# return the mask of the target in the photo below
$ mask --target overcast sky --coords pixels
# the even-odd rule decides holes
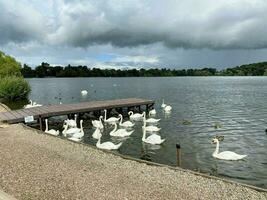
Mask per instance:
[[[209,67],[223,68],[242,64],[267,60],[267,0],[154,0],[49,0],[45,1],[29,0],[0,0],[0,50],[15,57],[21,62],[35,66],[44,61],[54,65],[83,65],[103,67],[145,67],[192,68]]]

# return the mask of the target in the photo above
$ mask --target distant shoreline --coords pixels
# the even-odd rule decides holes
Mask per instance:
[[[50,64],[44,62],[40,65],[33,69],[25,64],[21,70],[22,75],[26,78],[39,77],[37,78],[48,77],[169,77],[198,76],[196,77],[205,76],[267,76],[267,62],[256,63],[252,64],[238,66],[236,67],[219,70],[215,68],[187,69],[179,69],[157,68],[151,68],[147,69],[143,68],[137,69],[102,69],[93,67],[81,66],[73,66],[69,65],[64,67],[60,66],[50,66]]]

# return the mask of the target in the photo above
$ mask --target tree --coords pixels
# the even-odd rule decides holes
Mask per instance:
[[[20,73],[21,67],[20,63],[16,61],[13,57],[6,55],[2,52],[0,50],[0,77],[13,76],[21,76],[21,71]]]

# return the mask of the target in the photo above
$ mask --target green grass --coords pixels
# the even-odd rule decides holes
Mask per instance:
[[[0,77],[0,100],[3,101],[15,101],[19,100],[26,99],[31,90],[30,87],[29,83],[22,77],[19,77],[12,76],[8,77]]]

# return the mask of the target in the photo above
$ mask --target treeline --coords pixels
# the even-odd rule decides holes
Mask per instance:
[[[116,69],[106,69],[92,68],[85,66],[73,66],[69,65],[64,67],[60,66],[50,66],[50,64],[43,62],[38,66],[34,69],[25,64],[21,70],[22,75],[27,78],[34,77],[40,77],[38,78],[47,77],[153,77],[176,76],[263,76],[263,75],[267,76],[267,62],[263,62],[239,66],[232,68],[228,68],[220,71],[214,68],[190,69],[168,69],[164,68],[158,69],[159,68],[145,69]]]

